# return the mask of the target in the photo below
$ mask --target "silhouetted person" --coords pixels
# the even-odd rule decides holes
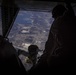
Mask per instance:
[[[33,65],[34,66],[37,62],[37,58],[38,50],[38,46],[36,45],[30,45],[28,48],[29,55],[28,58],[32,61]]]
[[[0,70],[3,75],[5,73],[9,75],[10,73],[15,74],[25,74],[26,75],[27,74],[25,69],[24,68],[22,63],[18,57],[17,52],[16,54],[16,50],[13,46],[12,43],[10,43],[7,39],[0,35]]]
[[[60,21],[59,21],[61,16],[62,17],[64,14],[66,10],[66,9],[63,5],[58,5],[52,10],[52,16],[54,18],[54,21],[53,24],[51,26],[49,34],[48,39],[45,45],[44,55],[46,55],[46,59],[49,55],[49,53],[52,54],[53,51],[54,49],[56,47],[56,45],[60,45],[60,43],[59,44],[57,38],[58,31],[59,29],[58,30],[59,26],[58,25],[59,25]],[[58,44],[57,43],[58,43]]]
[[[69,50],[65,49],[70,47],[69,46],[71,45],[72,47],[72,42],[74,35],[73,37],[74,32],[73,34],[73,29],[72,29],[75,24],[74,23],[76,22],[73,21],[75,16],[74,12],[70,4],[67,4],[67,8],[66,8],[62,5],[58,5],[53,9],[52,14],[52,15],[54,19],[54,21],[52,25],[50,30],[48,39],[45,46],[44,55],[46,57],[46,61],[48,57],[52,55],[55,55],[57,51],[58,53],[58,51],[61,52],[60,49],[63,47],[65,47],[64,54],[66,54],[68,50],[71,51],[68,49]],[[73,27],[72,25],[73,23]]]
[[[28,47],[28,52],[24,51],[25,50],[20,50],[19,48],[18,53],[18,55],[22,54],[22,55],[26,56],[30,59],[34,66],[36,64],[37,60],[37,56],[39,49],[37,45],[31,45],[29,46]]]
[[[25,67],[27,71],[32,67],[36,65],[38,59],[37,55],[39,50],[40,52],[41,50],[40,51],[37,45],[31,45],[29,46],[28,47],[28,52],[24,51],[25,50],[20,50],[19,48],[18,53],[18,55],[22,55],[26,56],[25,60],[26,59],[25,63]]]
[[[73,59],[74,59],[76,55],[75,56],[76,52],[75,54],[76,50],[75,52],[74,47],[75,42],[74,44],[75,38],[75,29],[74,29],[76,22],[74,21],[76,21],[74,12],[70,4],[66,4],[67,6],[67,8],[66,8],[62,5],[58,5],[53,9],[52,14],[52,15],[54,19],[54,21],[52,25],[50,30],[48,39],[45,45],[45,49],[43,55],[42,55],[40,60],[39,61],[39,62],[33,70],[29,70],[31,71],[28,73],[33,74],[39,73],[40,74],[41,72],[45,73],[49,73],[46,71],[50,71],[48,72],[53,73],[57,72],[55,73],[65,72],[63,73],[68,72],[67,69],[72,70],[70,69],[74,67],[75,63]],[[73,64],[74,62],[74,65]]]
[[[60,20],[61,20],[61,18],[64,14],[66,12],[66,8],[62,5],[61,4],[58,5],[52,10],[52,16],[54,19],[53,23],[52,24],[50,29],[50,32],[49,32],[48,40],[47,41],[45,45],[45,49],[42,56],[41,57],[40,61],[38,61],[42,63],[43,62],[44,64],[47,63],[49,56],[51,56],[52,53],[53,53],[53,52],[56,48],[57,47],[62,44],[60,42],[58,42],[57,34],[59,33],[59,26],[61,21]],[[45,62],[45,63],[44,62]]]

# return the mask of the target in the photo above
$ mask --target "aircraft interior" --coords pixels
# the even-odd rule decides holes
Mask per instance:
[[[13,73],[12,74],[16,73],[19,74],[21,74],[19,73],[27,75],[36,74],[34,72],[36,72],[37,73],[42,72],[42,70],[40,69],[43,69],[44,67],[42,68],[40,67],[36,68],[33,73],[33,71],[34,70],[29,71],[27,70],[30,70],[33,65],[29,59],[28,56],[29,56],[28,52],[28,48],[31,44],[39,46],[38,47],[38,52],[37,59],[36,63],[40,58],[40,57],[43,53],[45,49],[45,44],[48,38],[51,26],[54,20],[52,17],[52,11],[55,6],[59,4],[61,4],[65,6],[66,5],[65,2],[71,3],[71,5],[74,11],[75,17],[76,15],[76,0],[0,0],[0,47],[1,45],[0,51],[1,49],[0,56],[0,62],[1,68],[0,68],[2,71],[6,71],[6,68],[7,69],[7,73],[7,74],[11,74],[9,73],[8,73],[9,71]],[[60,66],[56,66],[57,67],[59,67],[59,71],[61,67]],[[56,64],[53,66],[54,68],[55,66]],[[12,71],[13,69],[14,67],[14,71]],[[25,73],[28,71],[29,73]],[[73,26],[72,26],[72,27],[76,28]],[[18,57],[16,56],[17,54],[18,56]],[[61,60],[62,62],[64,61],[62,60]],[[4,66],[4,67],[2,66],[3,64]],[[11,66],[9,67],[8,66],[8,65]],[[74,67],[76,66],[74,65],[73,65]],[[47,67],[45,65],[46,69]],[[43,70],[45,71],[47,69]],[[48,71],[47,75],[49,73]],[[71,34],[70,31],[69,33]],[[20,54],[18,53],[21,52]],[[74,60],[73,62],[75,63]],[[52,64],[53,65],[54,61]],[[73,53],[75,53],[76,51]],[[58,62],[57,60],[56,62]],[[41,64],[39,65],[41,66]],[[49,47],[49,44],[48,45]],[[6,49],[8,50],[5,50]],[[5,51],[2,51],[3,50]],[[8,67],[8,70],[7,68]],[[40,72],[37,71],[40,70],[38,71]]]

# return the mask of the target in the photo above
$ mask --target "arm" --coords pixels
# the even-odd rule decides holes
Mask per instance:
[[[18,55],[23,54],[21,55],[28,56],[29,54],[29,53],[23,50],[18,49],[20,50],[18,50]]]

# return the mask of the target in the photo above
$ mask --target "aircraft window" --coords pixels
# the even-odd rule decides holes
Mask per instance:
[[[9,39],[9,41],[11,41],[16,49],[20,49],[25,51],[28,52],[28,46],[32,44],[34,44],[38,46],[40,50],[44,50],[46,39],[47,41],[49,31],[52,23],[53,22],[53,18],[52,17],[51,12],[44,12],[30,11],[21,11],[23,10],[19,11],[18,15],[10,32],[8,37]],[[26,62],[27,58],[27,56],[21,55],[19,55],[19,57],[21,60],[26,69],[26,70],[31,69],[29,68],[33,65],[29,64],[31,65],[28,67]],[[40,51],[39,53],[38,51],[38,56],[41,56],[43,52],[44,51]]]
[[[0,8],[0,35],[2,35],[2,24],[1,13],[1,6]]]
[[[18,48],[22,48],[22,49],[27,51],[29,45],[32,44],[36,44],[42,51],[44,48],[44,46],[48,36],[49,30],[51,26],[51,24],[53,20],[51,13],[52,12],[44,12],[30,11],[19,11],[18,15],[12,28],[10,32],[8,37],[11,42],[12,42],[14,46]]]

